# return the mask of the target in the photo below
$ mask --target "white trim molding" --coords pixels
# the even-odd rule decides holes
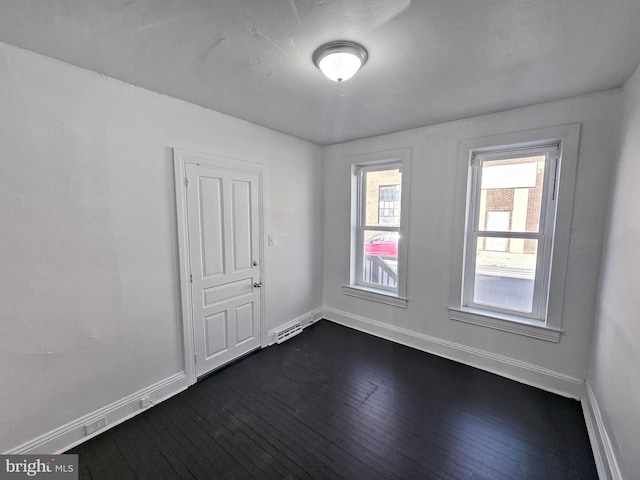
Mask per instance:
[[[357,285],[349,286],[351,285],[343,285],[342,288],[343,294],[346,295],[364,299],[402,308],[407,308],[408,299],[397,295],[395,293],[383,291],[379,291]]]
[[[489,312],[480,310],[465,308],[457,308],[449,307],[449,318],[458,321],[487,327],[499,330],[518,334],[556,343],[560,341],[561,330],[543,326],[538,322],[534,320],[529,320],[525,322],[523,318],[514,319],[510,319],[508,315],[501,315],[495,312]]]
[[[407,276],[408,260],[406,240],[409,232],[409,223],[412,151],[411,146],[388,151],[355,154],[347,157],[345,165],[347,167],[351,185],[350,190],[351,213],[349,226],[351,238],[350,245],[350,263],[343,293],[347,295],[406,308],[407,296]],[[381,226],[365,225],[363,210],[365,202],[360,198],[361,190],[359,171],[380,168],[386,165],[392,168],[398,168],[402,171],[400,219],[397,267],[397,288],[382,292],[386,287],[366,283],[357,279],[362,279],[362,264],[357,260],[362,253],[359,249],[364,241],[364,230],[385,229]]]
[[[581,400],[586,424],[599,477],[602,480],[623,480],[612,445],[610,438],[606,430],[602,417],[600,408],[598,404],[597,399],[588,380],[586,381],[586,394]]]
[[[570,398],[580,399],[584,396],[585,386],[584,380],[522,361],[417,332],[340,310],[330,307],[323,307],[323,314],[324,318],[339,324],[395,342],[471,366],[535,387]]]
[[[189,233],[186,176],[187,163],[211,166],[216,168],[254,173],[259,176],[259,230],[257,234],[260,240],[259,253],[261,273],[262,278],[266,278],[264,247],[263,243],[264,235],[264,213],[263,209],[264,175],[262,162],[255,162],[227,157],[219,155],[173,148],[174,175],[178,244],[179,269],[180,275],[179,279],[182,310],[182,322],[184,353],[185,371],[190,385],[196,384],[197,380],[195,353],[194,324],[192,303],[191,278],[189,251]],[[260,348],[267,346],[268,337],[265,325],[265,294],[263,289],[260,302]]]
[[[187,389],[188,385],[186,372],[183,371],[147,387],[68,423],[8,451],[4,454],[60,454],[77,445],[84,442],[125,421],[161,402]],[[100,420],[105,418],[105,426],[87,435],[85,433],[85,426],[90,425]],[[152,406],[142,408],[141,399],[148,396]]]
[[[570,243],[581,124],[570,124],[463,140],[458,145],[453,241],[455,255],[452,262],[450,296],[450,319],[559,343],[561,338],[565,285]],[[559,144],[561,164],[555,164],[556,182],[553,187],[555,198],[555,226],[549,224],[545,230],[553,232],[553,246],[547,245],[545,261],[538,259],[538,269],[551,267],[548,279],[538,292],[548,291],[548,298],[541,294],[534,295],[540,304],[530,314],[519,316],[509,310],[504,316],[498,308],[488,308],[480,313],[480,307],[469,303],[466,296],[470,290],[470,280],[467,276],[465,263],[470,259],[469,249],[474,247],[469,242],[473,228],[470,222],[474,213],[472,204],[476,203],[472,194],[475,183],[473,160],[475,154],[523,149],[544,147]],[[553,203],[549,203],[545,218],[551,219]],[[538,325],[532,324],[531,319],[538,320]]]

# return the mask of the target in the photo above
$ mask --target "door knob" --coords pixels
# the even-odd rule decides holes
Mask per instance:
[[[262,284],[261,282],[255,282],[253,285],[253,287],[258,288],[259,288],[263,285]]]

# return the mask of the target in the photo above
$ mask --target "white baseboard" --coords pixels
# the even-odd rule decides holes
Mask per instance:
[[[586,385],[587,394],[582,400],[583,410],[596,465],[600,480],[623,480],[610,439],[605,427],[597,400],[589,382],[587,380]]]
[[[153,404],[157,404],[188,388],[188,383],[185,372],[181,372],[132,394],[64,425],[4,453],[9,454],[56,454],[61,453],[117,425],[151,407],[142,408],[140,402],[142,397],[149,396]],[[85,435],[85,425],[91,424],[106,417],[106,426],[88,435]]]
[[[503,376],[539,388],[573,398],[581,398],[599,473],[602,479],[622,480],[609,439],[604,427],[597,402],[588,383],[585,396],[585,382],[579,379],[513,359],[370,319],[333,308],[326,308],[313,310],[269,331],[270,345],[276,342],[274,332],[298,322],[305,328],[323,318],[348,327]],[[157,404],[185,390],[189,386],[185,371],[181,372],[77,419],[10,450],[5,454],[26,454],[61,453],[119,424],[145,410],[140,405],[141,397],[150,396],[153,403]],[[89,435],[85,435],[84,426],[95,422],[106,417],[107,423],[105,427]]]
[[[153,404],[157,404],[187,389],[189,384],[186,372],[181,372],[136,392],[128,396],[70,422],[10,450],[4,454],[54,454],[61,453],[135,416],[150,407],[142,408],[140,404],[142,397],[149,396]],[[298,322],[305,328],[322,318],[322,309],[318,308],[274,329],[269,332],[269,346],[276,342],[274,332],[282,328]],[[105,417],[107,426],[85,436],[85,426],[92,424]]]
[[[303,329],[321,319],[323,311],[320,307],[304,314],[292,320],[275,327],[268,332],[269,341],[268,346],[270,346],[276,343],[276,334],[280,331],[294,325],[299,322],[300,322]]]
[[[564,396],[580,400],[585,395],[585,384],[584,380],[532,364],[435,337],[430,336],[410,330],[329,307],[324,307],[323,312],[324,318],[339,324],[430,353],[481,369],[529,385]]]

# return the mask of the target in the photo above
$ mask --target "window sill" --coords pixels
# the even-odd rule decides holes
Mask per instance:
[[[560,341],[561,330],[543,325],[539,322],[522,317],[497,313],[483,310],[467,308],[457,308],[449,307],[449,319],[468,323],[535,338],[556,343]]]
[[[397,295],[397,293],[354,285],[343,285],[342,288],[344,294],[350,296],[374,301],[385,304],[402,308],[407,308],[408,299]]]

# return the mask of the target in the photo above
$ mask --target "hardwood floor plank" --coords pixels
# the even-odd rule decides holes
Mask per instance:
[[[319,397],[319,391],[314,391],[306,384],[304,391],[308,393],[310,397],[317,398]],[[361,408],[362,404],[359,398],[356,406],[351,406],[358,412],[365,411]],[[386,433],[385,438],[389,437],[391,432],[390,428],[387,426],[385,426]],[[347,397],[350,391],[346,391],[344,395],[341,394],[339,397],[343,399]],[[314,405],[313,408],[322,409],[322,405]],[[368,418],[361,419],[365,422],[360,424],[367,424],[365,423],[371,419]],[[296,377],[296,373],[294,370],[292,379]],[[499,473],[495,473],[495,478],[499,478]],[[332,412],[324,412],[328,415],[332,415]],[[333,390],[335,391],[336,384],[334,382]],[[436,445],[432,446],[436,449],[440,448]],[[310,401],[305,402],[307,405],[311,403]],[[346,390],[354,390],[352,385],[351,386],[352,388]],[[304,401],[304,398],[301,398],[300,401]],[[343,409],[338,410],[344,413]],[[365,394],[368,398],[370,396]],[[388,455],[386,458],[388,459]]]
[[[277,418],[278,412],[276,411],[269,413],[265,408],[253,401],[242,391],[239,395],[224,385],[211,394],[209,398],[213,400],[225,393],[230,398],[228,408],[229,413],[238,416],[263,439],[266,445],[270,445],[274,451],[289,459],[292,463],[311,475],[311,478],[334,478],[337,473],[332,471],[327,464],[318,464],[319,459],[315,456],[313,462],[308,462],[307,456],[311,454],[304,455],[303,452],[307,451],[307,442],[300,442],[301,431],[292,431],[290,426],[282,425],[281,420]],[[285,412],[281,417],[283,422],[288,423],[289,418]],[[216,408],[221,408],[221,405],[211,404]],[[296,478],[305,478],[297,473]],[[266,415],[269,414],[269,420],[264,420]]]
[[[354,478],[352,475],[367,473],[372,478],[382,478],[376,471],[360,460],[352,457],[331,439],[319,433],[316,429],[308,427],[300,416],[291,414],[292,411],[280,402],[270,397],[262,389],[260,397],[254,395],[250,392],[245,392],[245,398],[251,398],[259,410],[284,431],[298,439],[298,443],[316,459],[327,465],[338,465],[338,469],[332,468],[333,472],[332,477]],[[237,390],[235,394],[242,395]]]
[[[364,479],[523,480],[598,479],[580,403],[457,363],[333,324],[322,320],[285,343],[265,349],[210,376],[175,397],[71,450],[80,455],[80,479],[122,478],[233,479]]]
[[[389,467],[380,463],[382,458],[387,463],[404,478],[417,475],[419,471],[419,465],[412,459],[404,456],[401,449],[396,448],[394,441],[389,432],[383,438],[367,424],[368,418],[352,418],[343,408],[337,410],[316,401],[308,401],[307,397],[289,394],[285,395],[278,393],[282,391],[276,382],[273,391],[269,392],[285,408],[289,410],[298,409],[297,414],[302,418],[311,418],[318,417],[325,420],[316,424],[309,422],[304,423],[306,427],[318,432],[322,438],[338,438],[337,445],[344,449],[342,444],[346,443],[354,447],[377,468],[387,469]],[[313,397],[319,400],[320,396],[317,390],[311,390],[308,385],[304,389]],[[342,407],[348,407],[347,402]],[[387,472],[388,476],[394,473]],[[303,405],[299,409],[297,405]]]

